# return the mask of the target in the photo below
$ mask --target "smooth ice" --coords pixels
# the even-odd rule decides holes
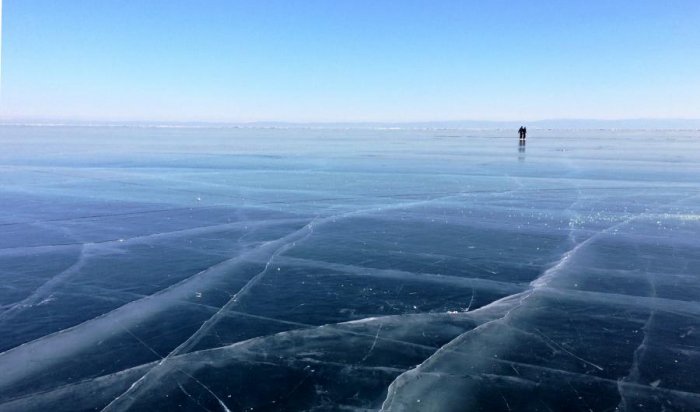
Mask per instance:
[[[606,130],[530,130],[526,147],[520,147],[511,130],[414,130],[0,126],[0,354],[0,411],[186,410],[221,411],[576,411],[700,411],[700,182],[700,131]]]

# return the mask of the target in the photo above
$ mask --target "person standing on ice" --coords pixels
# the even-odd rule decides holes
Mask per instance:
[[[519,139],[522,140],[524,139],[524,128],[525,127],[521,126],[518,131],[519,135]]]

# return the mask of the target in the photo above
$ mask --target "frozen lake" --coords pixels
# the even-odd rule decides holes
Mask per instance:
[[[700,131],[530,131],[526,148],[518,145],[516,131],[428,130],[348,130],[83,127],[4,127],[0,136],[0,411],[176,410],[243,411],[368,411],[697,411],[700,407]]]

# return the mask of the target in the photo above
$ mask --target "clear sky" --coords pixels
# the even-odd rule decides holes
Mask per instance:
[[[473,0],[322,0],[3,0],[2,113],[3,118],[189,121],[413,121],[470,119],[489,120],[525,120],[559,118],[700,118],[700,0]]]

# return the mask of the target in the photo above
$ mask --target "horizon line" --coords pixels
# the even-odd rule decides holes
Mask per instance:
[[[520,123],[485,126],[443,125],[412,125],[408,124],[398,125],[348,124],[327,124],[315,123],[303,124],[299,123],[291,124],[266,124],[254,122],[248,123],[192,123],[188,124],[180,123],[119,122],[109,123],[40,123],[4,122],[0,121],[0,127],[20,128],[109,128],[156,129],[237,129],[302,130],[402,130],[426,131],[449,130],[495,131],[508,130],[515,130]],[[627,131],[681,131],[700,132],[700,119],[697,125],[677,126],[668,125],[664,126],[604,125],[535,125],[523,124],[533,130],[584,131],[588,130]]]
[[[433,124],[477,123],[488,124],[538,124],[550,122],[580,122],[603,123],[636,122],[700,122],[700,117],[651,117],[601,118],[569,117],[533,119],[529,120],[521,119],[507,119],[503,120],[481,119],[413,120],[313,120],[308,121],[302,120],[250,120],[246,121],[226,120],[176,120],[154,119],[96,119],[37,117],[4,117],[0,114],[0,125],[17,124],[55,124],[74,125],[97,124],[113,124],[117,125],[124,124],[181,125],[191,124],[212,125],[245,125],[268,124],[295,125],[400,125]]]

